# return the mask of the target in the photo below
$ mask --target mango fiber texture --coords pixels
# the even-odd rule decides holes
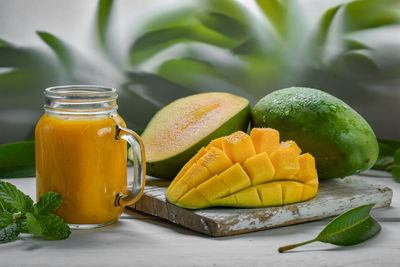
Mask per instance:
[[[207,147],[203,147],[181,170],[167,189],[166,196],[168,201],[178,206],[191,209],[198,209],[213,206],[226,206],[251,208],[284,205],[304,201],[312,198],[316,195],[319,183],[314,158],[310,153],[301,154],[301,150],[294,141],[280,142],[279,131],[269,128],[253,128],[249,136],[240,130],[230,135],[213,140]]]

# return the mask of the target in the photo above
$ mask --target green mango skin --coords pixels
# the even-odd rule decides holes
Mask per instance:
[[[315,157],[318,175],[320,179],[343,177],[355,174],[368,169],[373,166],[378,156],[379,151],[377,139],[373,131],[367,122],[354,110],[348,105],[339,99],[329,94],[316,89],[296,87],[279,90],[267,95],[258,102],[252,110],[252,127],[269,127],[279,130],[281,141],[293,140],[297,143],[304,153],[308,152]]]
[[[217,129],[204,138],[200,140],[195,144],[178,154],[166,159],[154,162],[146,162],[146,170],[147,174],[156,177],[168,180],[173,180],[178,173],[191,157],[193,157],[201,148],[206,146],[213,140],[220,137],[229,135],[234,132],[240,130],[246,132],[248,128],[250,119],[250,105],[248,105],[223,124]]]

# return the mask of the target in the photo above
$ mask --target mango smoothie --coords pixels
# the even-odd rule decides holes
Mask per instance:
[[[116,140],[116,125],[126,127],[122,118],[118,116],[50,115],[45,114],[39,121],[36,127],[36,151],[37,199],[50,190],[62,194],[63,204],[54,212],[70,224],[95,224],[116,221],[123,210],[123,206],[115,207],[114,202],[117,194],[121,192],[126,195],[127,189],[127,170],[126,166],[127,156],[127,145],[125,140]]]

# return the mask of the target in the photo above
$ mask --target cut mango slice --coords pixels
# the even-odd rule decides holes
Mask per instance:
[[[213,206],[258,207],[275,206],[294,203],[311,199],[317,194],[319,182],[314,158],[310,153],[301,154],[301,150],[294,140],[279,143],[279,132],[270,128],[254,128],[251,132],[250,136],[243,132],[239,131],[228,136],[215,139],[207,146],[199,151],[181,170],[167,189],[166,196],[169,202],[185,208],[195,209]]]

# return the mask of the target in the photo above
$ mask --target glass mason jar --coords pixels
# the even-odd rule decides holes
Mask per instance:
[[[45,89],[45,113],[37,124],[35,132],[37,199],[47,192],[52,191],[61,194],[63,201],[61,205],[55,212],[69,224],[72,229],[87,229],[104,226],[116,222],[124,207],[137,201],[142,195],[145,183],[145,156],[143,144],[136,133],[126,128],[125,122],[117,113],[117,96],[116,89],[89,85],[73,85],[52,87]],[[131,146],[134,152],[134,174],[132,190],[127,190],[127,141]]]

